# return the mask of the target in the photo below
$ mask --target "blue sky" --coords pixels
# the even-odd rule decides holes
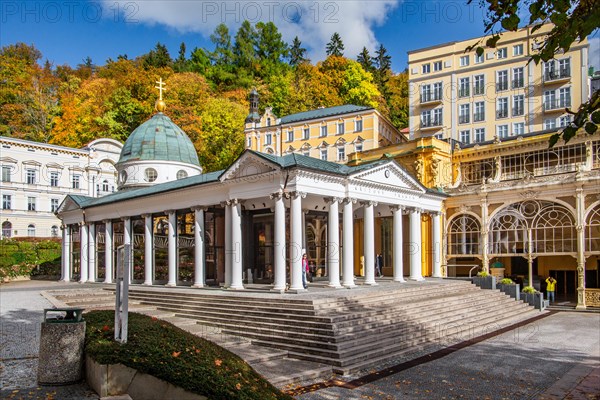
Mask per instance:
[[[325,45],[334,32],[340,32],[346,48],[345,55],[354,58],[364,45],[373,52],[381,42],[392,56],[393,70],[400,71],[406,67],[408,51],[456,40],[464,40],[482,35],[484,12],[476,4],[467,6],[467,0],[362,0],[340,0],[336,1],[318,0],[303,1],[273,0],[246,1],[180,0],[97,0],[21,1],[3,0],[0,4],[0,42],[2,46],[20,41],[35,45],[54,65],[67,64],[74,66],[89,55],[96,64],[102,65],[109,57],[115,59],[120,54],[127,54],[131,59],[147,52],[159,41],[167,46],[172,56],[176,56],[181,42],[185,42],[189,53],[195,47],[213,48],[209,38],[215,27],[222,22],[226,23],[234,33],[245,18],[252,22],[273,21],[284,35],[284,39],[289,42],[297,35],[308,49],[310,58],[314,61],[323,60]],[[599,35],[592,39],[590,62],[600,70]]]

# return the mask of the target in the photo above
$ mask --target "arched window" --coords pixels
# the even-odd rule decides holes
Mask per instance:
[[[109,185],[108,180],[104,180],[102,183],[102,191],[104,192],[108,192],[109,190]]]
[[[188,175],[186,171],[184,170],[179,170],[177,173],[177,180],[187,178]]]
[[[29,224],[27,230],[28,236],[33,237],[35,237],[36,233],[35,225],[33,224]]]
[[[585,251],[596,252],[600,252],[600,205],[596,205],[592,211],[589,214],[586,220],[585,241]]]
[[[448,239],[448,250],[449,254],[458,255],[466,255],[479,254],[480,250],[479,246],[480,238],[480,225],[476,218],[470,215],[465,214],[454,218],[450,224]]]
[[[51,236],[54,237],[58,237],[58,233],[59,229],[58,226],[54,225],[51,228]]]
[[[152,182],[156,181],[158,175],[156,170],[153,168],[147,168],[145,171],[145,180],[148,182]]]
[[[4,221],[2,224],[2,237],[5,238],[10,238],[12,234],[12,226],[11,222],[7,221]]]
[[[573,215],[562,205],[552,203],[548,203],[543,205],[540,209],[536,211],[537,215],[533,221],[533,229],[532,234],[533,248],[535,252],[540,253],[573,252],[577,252],[577,235],[575,227],[575,223]]]

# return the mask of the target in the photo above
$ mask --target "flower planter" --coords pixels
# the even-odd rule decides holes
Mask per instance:
[[[472,278],[472,280],[473,284],[474,284],[482,289],[495,289],[496,287],[496,277],[492,276],[488,276],[484,277],[477,276]]]
[[[521,292],[520,294],[522,300],[532,306],[533,306],[541,311],[545,309],[547,305],[547,301],[544,301],[543,295],[544,294],[540,292],[536,293],[529,293]]]
[[[517,300],[520,300],[520,296],[521,294],[520,289],[520,285],[518,284],[505,284],[498,283],[497,288],[502,292]]]

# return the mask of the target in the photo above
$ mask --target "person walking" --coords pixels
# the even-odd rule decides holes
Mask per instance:
[[[547,285],[546,289],[548,300],[551,302],[555,302],[555,289],[557,281],[551,276],[549,276],[545,281]]]
[[[302,277],[304,289],[307,289],[307,274],[309,270],[309,264],[306,252],[302,257]]]
[[[383,276],[382,272],[383,262],[383,258],[381,254],[379,253],[378,253],[375,260],[376,272],[378,277],[382,277]]]

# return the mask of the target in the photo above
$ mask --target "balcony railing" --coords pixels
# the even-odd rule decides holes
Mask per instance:
[[[441,118],[435,118],[431,119],[426,119],[421,121],[421,127],[424,128],[435,127],[440,126],[442,125],[442,121]]]
[[[524,86],[524,82],[523,78],[518,78],[520,79],[514,79],[512,82],[512,87],[515,88],[523,88]]]
[[[570,78],[571,77],[571,73],[570,68],[560,68],[557,70],[553,70],[545,71],[544,76],[544,82],[549,82],[564,79]]]
[[[435,102],[443,100],[442,99],[442,95],[441,91],[435,91],[431,92],[426,92],[421,94],[420,99],[421,103]]]
[[[466,115],[459,115],[459,123],[462,124],[469,123],[470,121],[470,117],[467,113]]]
[[[473,90],[474,88],[474,95],[483,95],[485,91],[485,89],[484,85],[474,85]]]
[[[504,80],[496,83],[496,91],[503,91],[508,90],[508,80]]]
[[[544,103],[544,110],[546,111],[563,109],[571,107],[571,100],[570,98],[567,98],[563,99],[554,99],[546,100]]]
[[[470,95],[470,88],[468,87],[462,87],[460,88],[459,89],[459,97],[469,97]]]
[[[508,109],[499,109],[501,110],[496,110],[496,117],[499,118],[507,118],[508,116]]]
[[[512,111],[512,115],[515,116],[519,116],[524,115],[524,107],[513,107]]]
[[[485,119],[485,113],[483,112],[479,113],[474,113],[473,118],[474,122],[478,122],[486,120]]]

